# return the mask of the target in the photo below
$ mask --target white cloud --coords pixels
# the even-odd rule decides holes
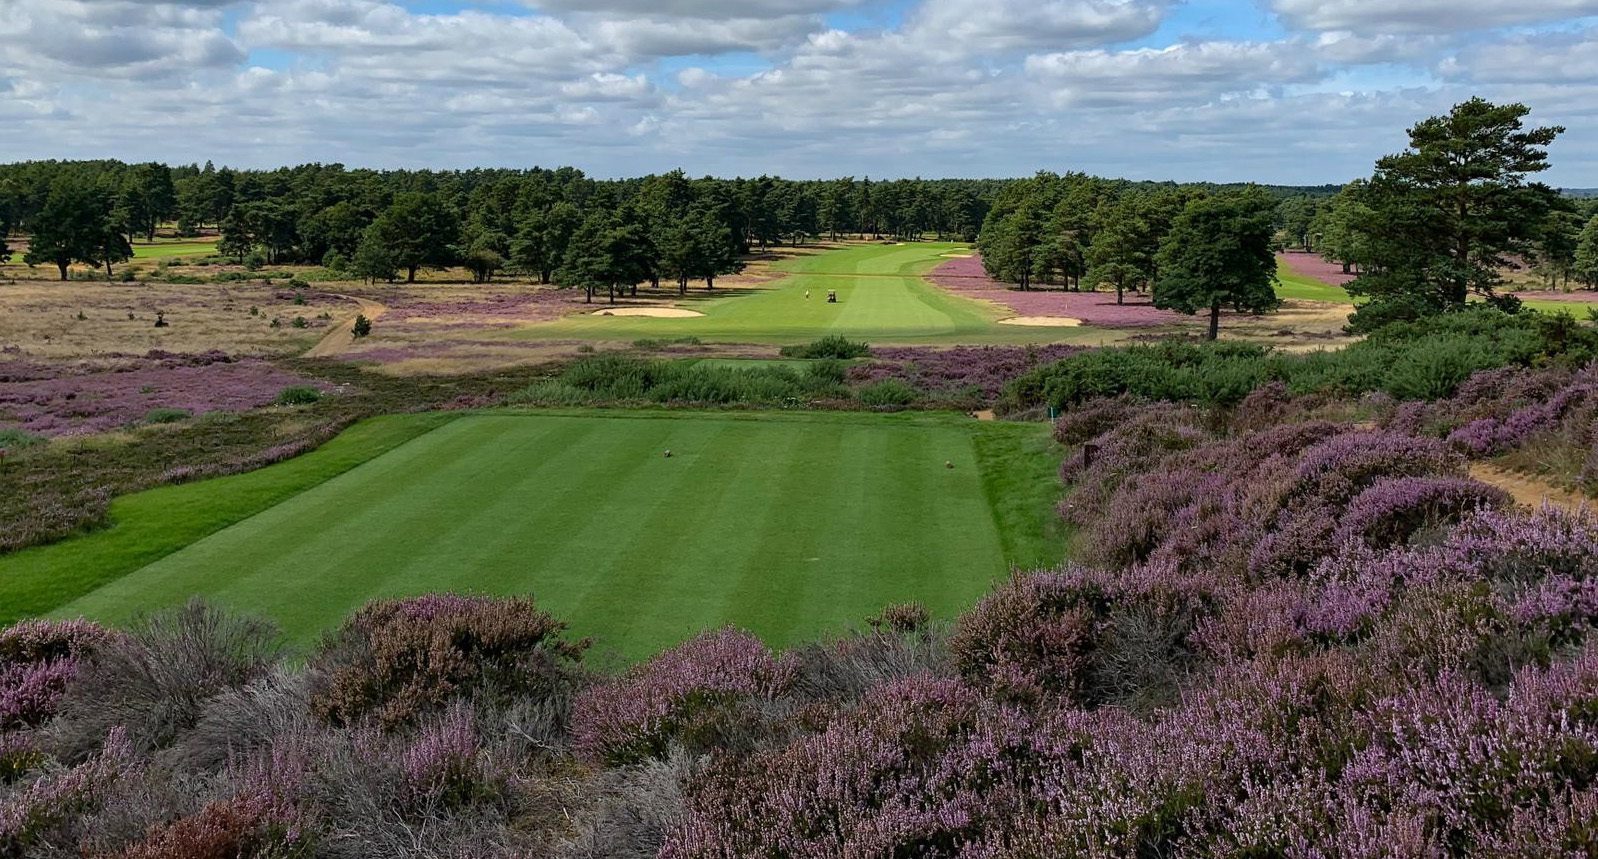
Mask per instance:
[[[1598,27],[1570,32],[1518,36],[1504,41],[1475,45],[1442,62],[1438,70],[1445,76],[1484,83],[1598,83]]]
[[[198,160],[257,167],[314,160],[378,166],[576,165],[601,175],[633,175],[681,166],[695,174],[1023,175],[1042,168],[1153,178],[1335,181],[1368,172],[1375,157],[1402,148],[1404,128],[1473,94],[1531,103],[1536,121],[1571,126],[1553,152],[1560,184],[1598,184],[1598,27],[1493,28],[1585,14],[1598,2],[1532,0],[1510,6],[1476,0],[1375,2],[1269,0],[1284,22],[1303,31],[1278,40],[1199,39],[1186,28],[1226,34],[1232,5],[1217,0],[1188,9],[1227,9],[1218,19],[1167,15],[1175,0],[915,0],[905,9],[857,0],[481,0],[446,13],[419,14],[410,0],[0,0],[0,151],[10,156]]]
[[[239,46],[221,30],[222,14],[214,9],[200,9],[174,3],[141,3],[130,0],[7,0],[7,14],[0,17],[0,69],[11,67],[33,75],[49,74],[53,77],[98,79],[107,76],[144,81],[183,77],[193,73],[237,64],[245,57]]]
[[[865,0],[526,0],[528,6],[552,12],[586,12],[658,15],[707,19],[736,18],[777,18],[798,15],[816,15],[858,5]]]
[[[1344,30],[1382,33],[1405,32],[1440,33],[1479,30],[1557,20],[1598,14],[1598,0],[1271,0],[1270,5],[1289,26],[1317,30]]]
[[[1027,58],[1026,74],[1051,92],[1055,103],[1064,106],[1118,106],[1161,102],[1202,103],[1223,95],[1255,92],[1261,88],[1314,81],[1325,77],[1323,69],[1313,54],[1292,43],[1199,42],[1174,45],[1160,49],[1143,49],[1113,52],[1100,50],[1039,55]]]
[[[1162,21],[1167,3],[1144,0],[927,0],[914,18],[913,29],[931,37],[941,37],[975,51],[1001,51],[1017,49],[1060,49],[1096,47],[1134,39],[1152,33]]]

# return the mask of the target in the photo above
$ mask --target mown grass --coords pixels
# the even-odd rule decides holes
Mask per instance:
[[[152,243],[138,243],[133,245],[133,256],[135,260],[158,259],[209,254],[215,253],[217,244],[213,241],[174,241],[162,242]]]
[[[1047,524],[1058,488],[1046,425],[983,424],[955,415],[774,414],[498,411],[460,418],[309,488],[299,483],[273,506],[206,512],[210,523],[237,522],[202,539],[178,505],[196,513],[234,493],[219,480],[173,488],[163,504],[121,508],[118,527],[143,532],[144,539],[85,553],[79,540],[40,550],[60,555],[57,571],[88,566],[109,584],[53,610],[116,623],[200,593],[228,606],[274,617],[294,642],[308,642],[369,598],[452,589],[499,593],[534,593],[544,606],[626,658],[642,657],[704,628],[735,622],[780,645],[849,627],[884,604],[917,598],[945,618],[968,606],[1012,566],[1059,563],[1064,544]],[[376,426],[388,433],[414,429],[416,418],[394,418]],[[249,477],[287,488],[277,465]],[[149,563],[177,542],[188,547]]]
[[[1322,301],[1346,304],[1355,304],[1354,299],[1342,288],[1296,272],[1283,260],[1278,257],[1277,266],[1278,283],[1276,290],[1278,296],[1285,299]]]
[[[950,294],[925,281],[924,275],[946,259],[942,254],[964,246],[950,243],[923,242],[903,245],[863,245],[785,260],[775,267],[789,276],[772,284],[714,294],[698,288],[682,306],[705,314],[695,318],[653,318],[580,315],[523,328],[518,335],[535,339],[564,338],[623,340],[696,336],[706,341],[788,344],[809,342],[832,334],[879,344],[1021,344],[1031,342],[1104,342],[1121,339],[1123,335],[1101,329],[1026,329],[996,324],[1003,314],[986,304]],[[838,292],[838,304],[829,304],[825,299],[829,289]]]
[[[453,415],[427,414],[375,418],[357,425],[313,452],[265,469],[192,484],[161,487],[119,497],[110,504],[111,527],[57,543],[27,549],[0,557],[0,625],[52,610],[224,528],[252,516],[440,426]]]

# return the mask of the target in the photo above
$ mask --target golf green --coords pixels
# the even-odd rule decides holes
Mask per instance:
[[[667,318],[579,315],[521,328],[516,336],[529,339],[583,338],[620,340],[693,336],[709,341],[764,343],[797,343],[837,334],[878,344],[1016,344],[1032,342],[1104,342],[1112,336],[1101,330],[1070,328],[1025,328],[997,324],[997,320],[1009,314],[995,306],[951,294],[927,282],[923,276],[948,258],[943,255],[965,246],[951,243],[918,242],[893,245],[859,245],[787,260],[775,267],[788,276],[765,286],[709,292],[698,288],[678,306],[704,314],[698,317]],[[837,303],[826,301],[829,290],[837,293]],[[595,315],[605,308],[596,303]]]
[[[533,592],[543,606],[625,658],[639,658],[705,628],[735,622],[779,645],[850,627],[884,604],[918,599],[945,617],[973,603],[1020,553],[1034,552],[1042,534],[1001,533],[1041,529],[1048,512],[1049,468],[1029,477],[999,472],[1018,461],[1052,462],[1035,449],[1026,456],[994,455],[995,445],[1033,444],[1048,428],[983,424],[951,416],[592,413],[487,413],[454,420],[79,597],[52,613],[117,623],[200,593],[228,607],[267,614],[296,642],[308,643],[368,599],[450,589],[505,594]],[[1024,511],[1003,495],[1033,499]]]
[[[133,258],[137,260],[170,258],[184,256],[208,255],[216,253],[216,241],[169,241],[152,243],[138,243],[133,245]]]

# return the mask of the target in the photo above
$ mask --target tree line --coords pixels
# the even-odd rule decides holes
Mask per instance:
[[[1022,288],[1113,289],[1120,304],[1128,292],[1150,292],[1155,306],[1187,312],[1210,309],[1212,338],[1221,307],[1256,313],[1276,306],[1266,263],[1274,247],[1302,247],[1339,263],[1356,278],[1346,287],[1353,296],[1366,298],[1352,321],[1356,330],[1460,308],[1473,299],[1488,300],[1509,311],[1519,307],[1515,297],[1500,293],[1506,268],[1529,267],[1550,286],[1574,280],[1598,289],[1598,202],[1567,197],[1529,177],[1548,169],[1547,147],[1564,129],[1525,127],[1526,105],[1498,105],[1476,98],[1412,127],[1407,151],[1380,159],[1372,176],[1343,186],[1300,190],[1210,186],[1129,186],[1079,174],[1042,174],[1004,187],[989,210],[978,241],[987,273]],[[1209,266],[1202,283],[1193,279],[1199,263]]]
[[[1114,289],[1118,305],[1125,303],[1127,293],[1150,293],[1154,306],[1189,314],[1207,313],[1209,339],[1216,339],[1221,311],[1262,312],[1276,308],[1274,240],[1279,193],[1257,186],[1178,185],[1128,185],[1081,174],[1042,173],[1004,188],[983,223],[978,245],[987,274],[1025,290],[1046,286],[1070,290]]]
[[[690,178],[680,171],[627,180],[595,180],[574,169],[431,171],[375,171],[314,164],[268,171],[96,161],[92,162],[31,162],[0,166],[0,236],[28,235],[27,263],[57,266],[63,279],[74,262],[107,268],[131,258],[133,240],[153,240],[159,224],[174,223],[180,236],[219,232],[218,253],[243,261],[322,264],[368,280],[414,280],[420,269],[465,266],[479,282],[511,269],[546,282],[609,291],[670,280],[685,292],[691,280],[713,289],[715,278],[740,270],[744,255],[776,245],[850,236],[903,239],[938,238],[973,240],[1001,180],[860,180],[793,181],[767,176],[750,179]]]

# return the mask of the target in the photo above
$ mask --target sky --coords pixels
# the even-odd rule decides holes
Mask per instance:
[[[0,160],[97,157],[264,168],[312,161],[378,168],[577,167],[602,178],[684,169],[692,175],[1002,177],[1074,170],[1125,178],[1322,184],[1368,175],[1376,157],[1403,149],[1406,127],[1473,95],[1531,105],[1533,123],[1566,125],[1543,180],[1563,187],[1598,187],[1598,0],[653,0],[0,0]]]

